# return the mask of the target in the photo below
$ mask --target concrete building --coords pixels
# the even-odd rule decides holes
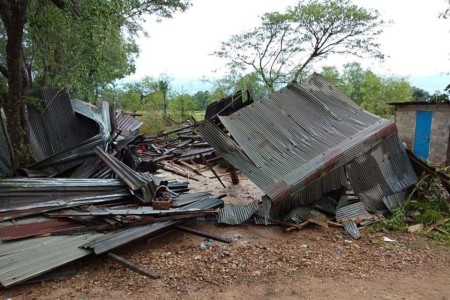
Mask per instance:
[[[426,102],[405,102],[401,103],[391,103],[395,108],[395,121],[401,138],[407,145],[408,149],[412,150],[417,157],[427,159],[433,165],[440,165],[438,164],[450,165],[450,136],[449,132],[450,124],[450,102],[447,102],[438,104]]]

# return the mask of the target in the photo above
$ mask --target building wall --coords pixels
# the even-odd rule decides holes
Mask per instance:
[[[432,165],[443,164],[450,164],[450,136],[449,132],[450,124],[450,105],[446,104],[440,105],[433,104],[427,105],[418,105],[413,104],[409,105],[402,105],[396,106],[395,113],[395,120],[401,138],[407,145],[409,149],[413,150],[416,124],[416,111],[433,111],[432,121],[429,160]]]

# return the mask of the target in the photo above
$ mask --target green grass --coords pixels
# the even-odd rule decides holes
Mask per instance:
[[[139,131],[142,134],[150,135],[151,134],[156,134],[160,132],[168,131],[174,129],[182,127],[181,116],[179,112],[174,112],[168,111],[168,115],[171,121],[164,120],[163,116],[161,111],[144,111],[138,111],[135,113],[142,115],[137,117],[141,121],[144,123],[141,127]],[[196,121],[202,121],[204,118],[204,111],[194,111],[190,112],[186,112],[185,117],[190,121],[188,122],[193,122],[189,116],[193,116]]]
[[[450,246],[450,221],[440,225],[436,226],[438,222],[448,219],[450,215],[450,203],[448,198],[448,194],[440,183],[439,179],[428,177],[420,183],[414,194],[414,198],[396,209],[392,215],[378,223],[373,225],[368,228],[368,233],[394,231],[407,231],[408,226],[421,223],[426,228],[433,226],[437,227],[439,231],[433,230],[429,233],[423,232],[421,234],[429,237],[439,242]]]

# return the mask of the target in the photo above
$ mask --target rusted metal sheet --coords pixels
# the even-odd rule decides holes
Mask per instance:
[[[47,233],[52,233],[57,232],[61,230],[71,229],[85,227],[81,225],[71,221],[58,219],[45,220],[46,221],[15,225],[8,226],[4,226],[0,227],[0,236],[3,241],[13,240],[18,239],[39,235]]]

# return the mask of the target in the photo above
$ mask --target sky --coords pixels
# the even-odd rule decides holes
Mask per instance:
[[[136,62],[137,71],[125,80],[137,80],[146,76],[156,77],[164,73],[173,78],[172,86],[179,91],[193,92],[210,88],[201,78],[219,78],[225,74],[224,61],[210,54],[219,49],[222,41],[226,41],[231,36],[252,28],[259,24],[259,18],[264,12],[282,11],[288,6],[295,5],[299,1],[285,0],[192,0],[193,6],[184,13],[176,13],[172,19],[167,19],[157,22],[149,19],[143,25],[150,37],[139,37],[138,42],[141,52]],[[334,56],[315,66],[319,72],[322,65],[332,65],[339,68],[347,62],[359,61],[365,68],[369,68],[379,75],[407,77],[411,84],[431,92],[443,89],[450,81],[450,20],[439,19],[437,15],[450,5],[449,0],[352,0],[358,5],[379,10],[383,19],[392,21],[384,30],[379,39],[381,50],[386,57],[383,62],[373,59],[360,60],[350,56]]]

